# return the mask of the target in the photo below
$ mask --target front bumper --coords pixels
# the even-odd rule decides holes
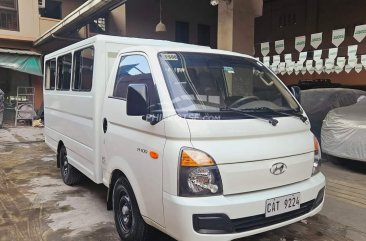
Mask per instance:
[[[302,182],[271,189],[235,195],[194,198],[180,197],[164,193],[163,197],[166,228],[167,233],[178,240],[197,241],[203,241],[207,240],[214,241],[225,241],[252,235],[284,226],[314,215],[321,210],[324,201],[317,205],[313,205],[319,193],[319,192],[325,185],[325,177],[320,173]],[[265,208],[265,200],[272,198],[291,194],[301,192],[301,211],[286,213],[284,218],[275,217],[271,221],[267,218],[260,218],[264,216]],[[202,229],[197,231],[197,217],[206,217],[220,217],[215,221],[212,219],[208,222],[202,222],[204,226],[211,223],[215,226],[225,226],[215,233]],[[254,223],[256,220],[261,220],[262,224]],[[223,223],[221,217],[227,221]],[[243,226],[243,224],[250,226]],[[215,222],[221,220],[220,222]]]

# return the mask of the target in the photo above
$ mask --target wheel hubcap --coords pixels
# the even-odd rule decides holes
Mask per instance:
[[[63,166],[63,170],[64,176],[67,176],[68,174],[68,169],[69,171],[68,165],[68,161],[67,156],[68,155],[64,154],[62,160]]]
[[[130,198],[127,193],[123,193],[120,199],[119,208],[119,223],[123,231],[126,233],[130,232],[130,231],[132,224],[132,211]]]

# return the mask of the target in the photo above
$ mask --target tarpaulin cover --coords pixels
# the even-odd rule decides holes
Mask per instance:
[[[329,112],[323,123],[321,134],[322,144],[322,152],[335,156],[355,160],[366,161],[366,96],[357,103],[353,105],[345,107],[337,108]]]
[[[0,52],[0,67],[5,68],[11,69],[22,72],[34,75],[42,76],[42,69],[40,61],[40,56],[32,55],[21,54],[11,53],[6,53]]]
[[[319,89],[313,89],[305,90],[301,91],[301,104],[309,118],[311,125],[311,129],[314,134],[319,138],[323,121],[329,111],[335,108],[347,106],[352,105],[356,103],[358,98],[362,95],[366,95],[365,91],[351,89],[341,88],[323,88]]]

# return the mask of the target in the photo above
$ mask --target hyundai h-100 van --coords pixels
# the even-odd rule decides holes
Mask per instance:
[[[308,119],[299,103],[274,73],[257,60],[246,55],[191,45],[164,41],[105,36],[98,35],[45,56],[44,98],[45,114],[45,141],[57,154],[57,165],[60,169],[62,179],[68,185],[75,185],[86,177],[108,187],[107,208],[113,211],[117,230],[122,240],[137,241],[145,240],[153,226],[177,240],[192,241],[226,241],[263,232],[284,226],[314,215],[320,211],[324,202],[325,178],[319,170],[321,154],[319,143],[311,132]]]

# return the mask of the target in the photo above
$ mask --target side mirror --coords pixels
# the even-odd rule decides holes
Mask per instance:
[[[127,97],[127,115],[132,116],[143,116],[147,115],[148,111],[148,105],[147,86],[144,84],[130,84],[129,86],[128,84]]]
[[[290,89],[290,90],[294,96],[298,101],[300,104],[301,102],[301,90],[299,86],[292,86]]]

